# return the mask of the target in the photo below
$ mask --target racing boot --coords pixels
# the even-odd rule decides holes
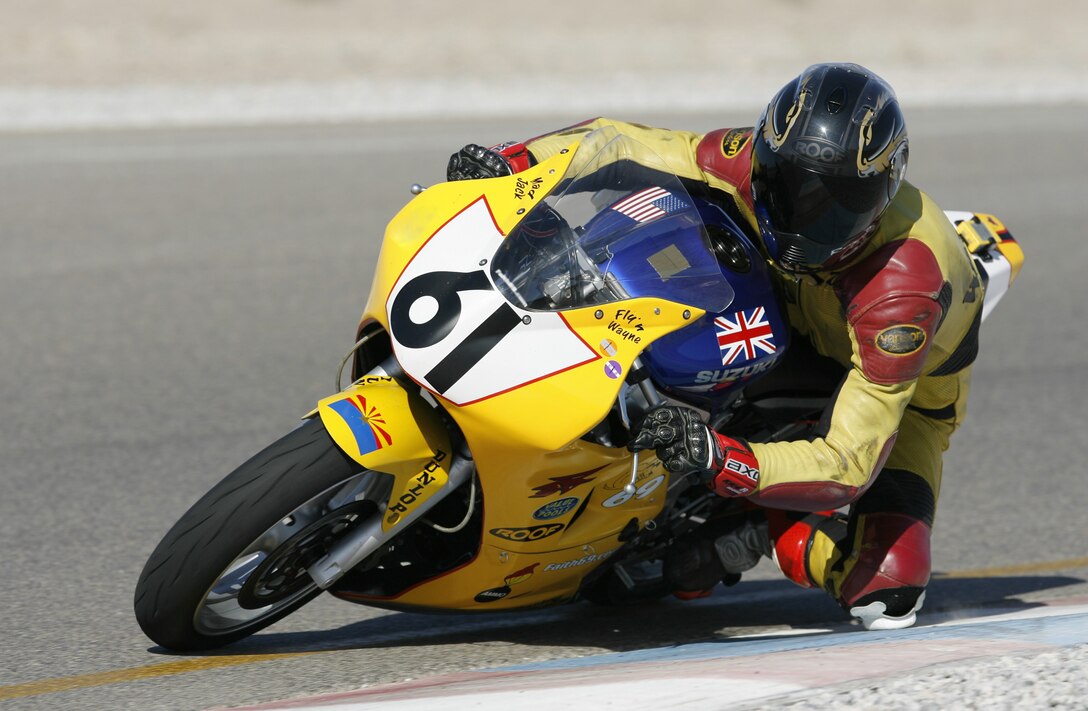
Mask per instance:
[[[924,590],[929,580],[931,565],[930,545],[931,529],[928,521],[897,513],[860,514],[857,526],[859,542],[855,547],[855,552],[844,566],[846,573],[839,588],[840,603],[869,630],[899,629],[912,626],[925,600]]]
[[[849,608],[849,613],[861,622],[866,630],[892,630],[906,628],[915,624],[917,615],[925,600],[925,591],[917,588],[905,588],[897,590],[889,590],[874,594],[872,598],[881,597],[885,599],[875,599],[867,604],[856,604]],[[888,614],[896,611],[900,614]]]
[[[924,590],[929,578],[930,562],[930,528],[927,522],[900,514],[875,513],[859,515],[852,531],[845,516],[828,510],[809,514],[767,510],[773,547],[773,559],[785,576],[800,586],[824,588],[868,630],[891,630],[912,626],[925,599]]]

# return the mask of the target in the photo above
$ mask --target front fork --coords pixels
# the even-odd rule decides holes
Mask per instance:
[[[394,519],[385,515],[389,509],[349,532],[332,546],[327,554],[308,568],[308,574],[320,588],[327,589],[354,567],[384,546],[396,535],[414,524],[450,494],[473,477],[475,466],[467,447],[462,446],[453,456],[445,473],[445,480],[439,488]],[[391,374],[400,372],[396,362],[390,357],[350,388],[321,402],[318,411],[337,444],[348,454],[365,466],[380,471],[388,469],[388,456],[376,456],[377,452],[361,452],[358,437],[344,427],[335,413],[347,409],[336,405],[345,400],[358,399],[357,390],[381,394],[381,390],[366,390],[365,383],[369,380],[384,386],[401,390],[404,398],[414,397],[402,389]],[[638,374],[638,385],[649,406],[654,407],[664,402],[654,386],[641,360],[636,358],[632,372]],[[392,443],[415,438],[434,442],[436,422],[420,422],[413,420],[421,428],[419,432],[401,430],[393,432]],[[631,478],[625,488],[628,495],[634,495],[639,458],[637,451],[633,455]],[[620,411],[626,427],[630,430],[632,425],[628,417],[624,396],[621,391]],[[389,501],[395,501],[399,489],[395,487]],[[417,406],[411,409],[417,416],[421,412]],[[396,418],[403,423],[407,418]]]
[[[400,518],[395,526],[383,531],[383,516],[375,516],[361,526],[351,531],[333,545],[326,555],[308,568],[309,575],[320,588],[327,589],[346,573],[382,547],[394,536],[412,525],[447,496],[471,478],[474,472],[474,464],[471,458],[457,454],[451,463],[447,481],[442,488],[407,515]]]
[[[377,501],[380,513],[337,540],[325,555],[306,570],[320,588],[327,589],[346,573],[385,545],[396,535],[411,526],[474,475],[474,463],[466,448],[452,439],[445,420],[433,405],[424,400],[416,386],[406,385],[402,370],[391,356],[346,389],[320,402],[316,411],[333,440],[344,453],[366,469],[391,475],[393,481],[387,501]]]

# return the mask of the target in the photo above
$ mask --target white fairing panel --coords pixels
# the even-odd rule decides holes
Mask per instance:
[[[395,355],[407,374],[430,390],[461,406],[496,395],[600,357],[569,328],[558,313],[523,310],[507,302],[495,288],[487,265],[504,238],[495,223],[486,200],[482,198],[466,208],[435,233],[414,256],[396,282],[386,303]]]
[[[1012,266],[1009,261],[992,243],[980,251],[971,255],[987,278],[987,284],[983,303],[982,320],[986,319],[1008,290],[1012,276]],[[944,211],[946,216],[958,230],[962,222],[977,222],[975,214],[971,212],[957,211]]]
[[[1011,275],[1011,266],[1008,260],[996,250],[991,250],[990,255],[992,259],[987,262],[975,255],[976,262],[985,270],[989,277],[984,298],[982,316],[983,322],[987,318],[999,301],[1003,298],[1009,287]]]

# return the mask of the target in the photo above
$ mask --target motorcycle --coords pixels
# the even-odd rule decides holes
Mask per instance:
[[[209,649],[240,640],[292,612],[324,591],[349,602],[404,611],[508,611],[587,599],[612,605],[653,599],[671,592],[662,566],[672,548],[711,522],[723,531],[746,521],[744,503],[715,496],[693,476],[669,473],[651,452],[627,452],[633,422],[667,398],[705,410],[713,425],[761,442],[801,435],[825,401],[801,389],[771,392],[754,387],[791,346],[764,262],[754,245],[720,205],[688,191],[664,163],[654,164],[646,148],[610,129],[601,128],[544,162],[509,177],[414,186],[415,197],[389,222],[354,347],[340,364],[335,394],[321,400],[300,426],[246,462],[197,501],[167,533],[145,564],[135,591],[135,614],[146,635],[163,647],[181,651]],[[986,315],[1003,294],[1023,260],[1003,224],[988,214],[949,213],[987,280]],[[353,382],[341,389],[342,371],[350,359]]]

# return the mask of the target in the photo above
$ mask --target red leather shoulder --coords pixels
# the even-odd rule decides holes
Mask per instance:
[[[860,350],[863,375],[872,382],[887,384],[909,381],[919,376],[934,335],[943,317],[943,311],[938,298],[945,280],[935,256],[924,243],[913,239],[902,239],[885,245],[863,259],[840,278],[837,290]]]
[[[751,185],[751,158],[753,129],[749,128],[720,129],[706,133],[696,148],[696,159],[699,166],[703,171],[718,178],[735,187],[739,196],[751,210],[752,206]]]

